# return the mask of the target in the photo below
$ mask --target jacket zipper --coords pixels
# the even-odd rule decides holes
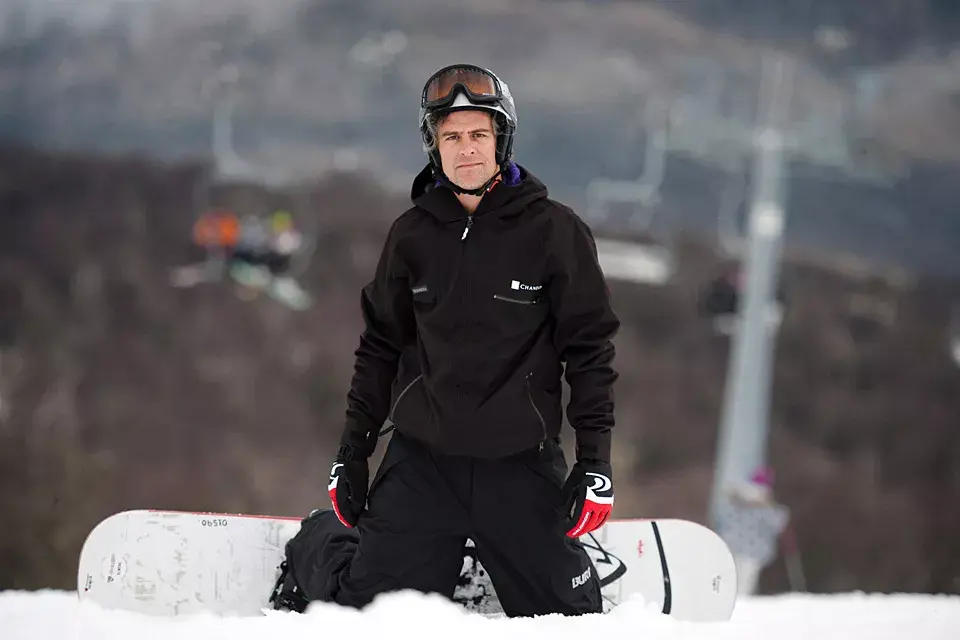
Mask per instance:
[[[497,294],[493,294],[495,299],[509,302],[519,304],[530,305],[534,305],[539,303],[539,299],[529,300],[522,300]]]
[[[422,373],[416,377],[409,383],[404,388],[398,396],[389,414],[389,420],[394,423],[394,415],[397,407],[404,396],[412,387],[416,383],[422,378]]]
[[[465,241],[473,224],[473,214],[468,214],[463,232],[461,238],[461,263],[458,272],[461,279],[461,318],[466,317],[466,301],[467,297],[466,293],[465,256]],[[463,361],[464,331],[460,331],[461,339],[459,351],[459,359],[460,365],[459,380],[463,381]],[[460,382],[458,382],[456,387],[457,391],[457,402],[460,403]]]
[[[541,425],[543,438],[541,439],[538,450],[543,451],[545,442],[547,438],[547,431],[545,421],[533,398],[530,380],[532,373],[527,373],[525,377],[528,398],[531,405],[538,418]]]

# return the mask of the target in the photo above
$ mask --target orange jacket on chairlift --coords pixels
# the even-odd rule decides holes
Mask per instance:
[[[240,223],[235,213],[228,211],[218,211],[205,212],[197,221],[193,228],[193,240],[195,244],[210,248],[218,247],[231,248],[237,245],[240,235]]]

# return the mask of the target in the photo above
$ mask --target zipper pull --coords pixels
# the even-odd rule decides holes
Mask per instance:
[[[467,221],[461,238],[461,242],[465,240],[468,234],[473,223],[473,218],[471,213],[467,217]]]

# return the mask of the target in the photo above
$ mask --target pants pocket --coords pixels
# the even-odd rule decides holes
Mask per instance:
[[[562,488],[567,474],[567,466],[564,454],[560,444],[560,437],[544,439],[541,450],[524,454],[524,461],[526,466],[539,476],[558,488]]]
[[[381,484],[384,478],[389,474],[401,463],[409,457],[409,445],[401,434],[395,430],[392,435],[386,451],[368,490],[368,500],[372,498],[376,490]]]

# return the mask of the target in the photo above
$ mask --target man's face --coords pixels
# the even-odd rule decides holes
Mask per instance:
[[[494,134],[492,117],[488,112],[480,110],[467,110],[450,113],[441,123],[438,130],[438,145],[443,171],[452,182],[464,189],[475,189],[481,186],[496,174],[498,170],[496,162],[496,139]]]

